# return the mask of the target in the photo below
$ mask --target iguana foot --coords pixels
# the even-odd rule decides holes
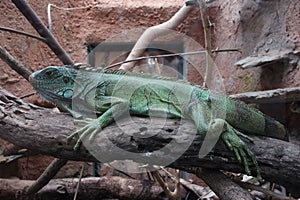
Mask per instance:
[[[240,163],[243,163],[245,170],[245,171],[249,176],[251,173],[249,166],[249,163],[247,159],[247,156],[249,156],[251,160],[255,167],[256,171],[257,179],[260,181],[262,181],[261,173],[255,156],[251,150],[249,149],[245,143],[240,137],[244,138],[250,141],[251,142],[253,142],[253,139],[235,129],[225,121],[223,120],[222,119],[222,123],[224,123],[224,130],[221,136],[226,145],[230,150],[234,152],[235,156]]]
[[[87,119],[83,120],[80,120],[80,122],[84,122],[88,124],[74,132],[69,136],[68,136],[67,140],[71,140],[73,138],[77,135],[79,135],[79,137],[73,149],[76,151],[78,150],[83,140],[86,136],[90,135],[89,140],[90,141],[92,140],[99,131],[101,131],[101,126],[99,125],[99,121],[96,119]]]

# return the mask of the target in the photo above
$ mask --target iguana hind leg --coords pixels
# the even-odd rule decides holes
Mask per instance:
[[[220,126],[220,125],[223,126],[223,130],[221,136],[222,139],[226,145],[230,150],[234,152],[236,159],[241,163],[243,163],[245,170],[245,172],[250,176],[251,172],[249,168],[249,163],[247,159],[247,156],[249,156],[256,169],[256,174],[259,181],[263,180],[262,179],[259,166],[258,165],[256,158],[252,151],[248,148],[244,141],[239,137],[241,137],[250,141],[251,142],[253,142],[253,139],[246,135],[240,132],[234,128],[228,123],[225,120],[221,119],[215,119],[210,123],[210,127],[212,128]]]
[[[234,152],[236,159],[241,163],[243,163],[246,173],[250,175],[249,163],[246,156],[249,156],[256,169],[256,172],[258,180],[262,180],[260,170],[255,156],[247,146],[241,138],[243,138],[253,142],[253,139],[246,135],[240,132],[233,127],[225,120],[217,116],[214,116],[210,113],[206,111],[211,110],[210,104],[204,101],[200,102],[192,102],[188,108],[189,114],[192,119],[195,123],[200,134],[209,134],[209,139],[213,138],[216,143],[220,136],[224,142],[229,149]],[[202,156],[201,147],[199,156]],[[208,145],[216,145],[214,143]],[[203,144],[206,142],[204,140]]]

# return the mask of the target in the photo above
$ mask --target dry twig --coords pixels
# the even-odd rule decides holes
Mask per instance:
[[[83,163],[82,166],[80,173],[80,174],[76,188],[76,189],[73,200],[76,200],[78,195],[79,190],[81,181],[82,181],[83,173],[84,173],[85,165],[87,163]]]
[[[35,35],[22,31],[11,28],[5,27],[0,26],[0,30],[14,33],[22,35],[33,38],[39,40],[43,42],[46,42],[46,39],[42,37],[40,37],[36,35]]]
[[[57,173],[67,162],[67,160],[65,159],[59,159],[55,158],[51,163],[37,180],[28,188],[27,193],[29,194],[33,194],[37,192],[41,189],[47,184],[49,183],[49,182]]]
[[[206,67],[203,85],[203,87],[206,87],[210,85],[211,77],[212,79],[212,67],[213,63],[212,56],[211,35],[211,31],[210,30],[212,26],[209,20],[209,17],[207,11],[206,4],[205,0],[197,0],[198,3],[200,7],[201,13],[200,11],[200,16],[201,16],[204,33],[205,44],[206,56]]]
[[[122,64],[138,61],[151,58],[163,58],[167,57],[178,56],[193,55],[206,53],[206,50],[201,50],[199,51],[190,52],[180,53],[174,53],[162,55],[158,55],[146,56],[138,57],[134,59],[130,60],[126,59],[125,61],[121,61],[110,65],[104,68],[107,69],[112,68]],[[238,49],[218,49],[216,50],[215,50],[210,51],[214,53],[221,52],[230,52],[228,51],[242,52]]]

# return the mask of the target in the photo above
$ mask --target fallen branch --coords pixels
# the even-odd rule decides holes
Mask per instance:
[[[85,178],[81,179],[80,183],[81,187],[79,188],[78,193],[77,200],[92,199],[99,199],[101,196],[101,199],[109,198],[124,199],[161,199],[166,196],[164,196],[161,187],[154,183],[154,182],[129,179],[118,177],[102,177],[98,178],[95,177],[91,178]],[[29,195],[23,191],[27,191],[25,189],[34,183],[34,181],[22,180],[4,179],[0,179],[0,199],[28,199],[32,200],[45,199],[51,200],[52,199],[73,199],[75,192],[79,179],[77,178],[72,178],[68,179],[54,179],[49,182],[49,184],[36,194]]]
[[[198,168],[194,173],[213,189],[218,195],[219,199],[242,199],[246,200],[247,199],[252,200],[252,198],[249,192],[238,185],[234,182],[228,177],[226,176],[221,172],[217,170],[202,169]],[[200,186],[192,184],[188,182],[183,179],[180,179],[179,182],[184,186],[193,191],[199,197],[203,196],[203,188],[199,189]],[[176,180],[175,176],[171,177]],[[165,170],[168,174],[170,177],[170,173],[169,173]]]
[[[210,188],[207,186],[208,187],[204,187],[197,185],[185,180],[185,179],[180,178],[180,183],[182,186],[188,190],[192,191],[195,195],[200,198],[201,197],[205,195],[206,193],[211,192],[212,192]]]
[[[167,120],[162,128],[159,120],[144,118],[132,118],[134,123],[130,122],[126,118],[121,126],[111,125],[103,130],[88,147],[95,150],[101,157],[101,162],[108,162],[126,159],[142,163],[149,163],[159,165],[165,160],[172,159],[174,154],[181,154],[182,148],[186,142],[192,141],[188,149],[175,161],[168,166],[188,171],[193,173],[195,168],[202,167],[214,169],[221,169],[234,172],[244,172],[243,168],[236,160],[233,153],[229,151],[222,142],[217,143],[212,152],[205,157],[200,159],[198,155],[203,139],[199,134],[193,135],[196,129],[193,123],[187,121],[171,120]],[[2,89],[0,91],[0,137],[15,144],[31,150],[63,159],[83,161],[97,161],[83,146],[77,153],[72,149],[76,141],[74,140],[67,144],[67,138],[76,128],[73,123],[73,119],[69,115],[56,113],[51,110],[38,107],[23,102]],[[300,147],[286,142],[270,138],[258,137],[254,137],[254,144],[248,143],[249,147],[256,156],[261,169],[263,178],[270,181],[284,186],[292,193],[299,196],[300,174]],[[155,149],[159,149],[170,143],[171,140],[178,144],[175,148],[169,149],[170,154],[161,155],[157,160],[155,154],[150,154]],[[111,149],[117,145],[122,151],[116,153]],[[145,137],[150,133],[158,133],[152,137]],[[252,168],[253,175],[256,169]],[[133,152],[138,152],[139,157]],[[128,156],[128,152],[134,153]]]

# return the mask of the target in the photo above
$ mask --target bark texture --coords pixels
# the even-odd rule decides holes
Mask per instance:
[[[76,152],[72,149],[76,141],[75,139],[67,143],[67,136],[76,129],[73,123],[73,119],[69,115],[56,113],[51,110],[38,107],[23,102],[3,90],[0,90],[0,137],[15,144],[43,154],[70,160],[91,161],[99,160],[102,162],[110,162],[116,160],[132,160],[140,163],[161,165],[166,163],[171,167],[185,170],[194,173],[196,168],[201,167],[216,169],[221,169],[234,172],[244,172],[244,170],[234,157],[233,153],[228,150],[222,142],[218,142],[210,153],[203,158],[198,158],[199,150],[203,141],[203,137],[196,133],[196,128],[191,122],[180,120],[166,120],[162,127],[160,119],[134,118],[130,119],[125,119],[104,129],[93,141],[86,144]],[[270,138],[258,137],[254,137],[254,144],[248,143],[249,148],[253,151],[256,156],[262,171],[262,175],[266,180],[277,183],[284,186],[296,196],[300,196],[298,188],[300,184],[300,147],[286,142]],[[169,163],[175,156],[179,158]],[[252,168],[254,174],[254,168]]]

